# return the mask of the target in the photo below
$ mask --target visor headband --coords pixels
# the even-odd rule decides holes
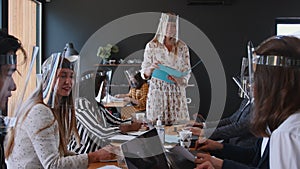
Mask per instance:
[[[0,65],[11,65],[15,64],[16,66],[17,62],[17,55],[15,54],[10,54],[4,55],[6,54],[1,54],[0,57]]]
[[[272,66],[289,67],[299,67],[300,69],[300,59],[295,59],[283,56],[267,55],[255,55],[254,53],[253,58],[253,62],[254,64],[265,65]]]

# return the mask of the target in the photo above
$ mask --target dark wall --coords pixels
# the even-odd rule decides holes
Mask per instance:
[[[228,117],[238,106],[240,100],[237,95],[237,87],[230,77],[239,74],[241,57],[246,55],[246,46],[249,39],[256,45],[266,38],[274,34],[274,23],[276,17],[295,16],[300,16],[300,1],[294,0],[289,0],[285,1],[279,0],[233,0],[231,5],[187,5],[187,0],[153,0],[149,1],[143,0],[111,0],[107,1],[99,0],[51,0],[51,3],[45,3],[43,7],[43,15],[44,19],[43,26],[43,54],[44,58],[48,57],[50,53],[63,49],[66,42],[74,42],[76,49],[80,50],[93,33],[106,24],[118,18],[131,14],[141,12],[166,12],[171,11],[195,25],[205,33],[216,49],[219,55],[225,70],[227,87],[227,94],[225,110],[223,115]],[[211,99],[210,94],[211,90],[207,74],[202,64],[193,71],[198,84],[201,98],[200,109],[201,113],[206,114],[209,109]],[[147,41],[151,39],[152,35],[146,35],[134,37],[126,39],[119,43],[120,49],[119,56],[125,56],[144,47]],[[192,58],[192,64],[196,63],[195,54],[191,50]]]

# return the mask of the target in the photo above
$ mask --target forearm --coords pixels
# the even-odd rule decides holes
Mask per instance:
[[[205,127],[208,128],[219,127],[233,123],[231,122],[233,121],[229,118],[226,118],[222,119],[218,121],[206,121],[205,123]]]
[[[223,159],[227,159],[232,160],[246,164],[251,164],[256,152],[256,148],[255,146],[251,147],[244,147],[236,146],[228,144],[223,144],[223,148],[222,150],[212,151],[211,154]],[[246,157],[248,158],[245,158]]]
[[[245,122],[246,123],[237,123],[224,126],[215,128],[216,129],[210,128],[204,129],[205,136],[213,140],[222,140],[231,138],[243,135],[249,133],[249,124]]]
[[[137,98],[137,104],[140,106],[138,107],[142,107],[146,109],[146,104],[147,96],[149,88],[149,85],[146,83],[144,83],[141,88],[140,91],[141,89],[141,96],[138,100]]]
[[[118,94],[114,97],[121,98],[127,97],[131,96],[127,93],[128,94]]]
[[[148,80],[146,79],[150,79],[151,75],[152,75],[153,69],[149,67],[147,68],[145,68],[142,74],[143,79]]]
[[[84,134],[93,135],[102,139],[107,137],[118,132],[118,127],[108,127],[102,122],[98,121],[92,117],[88,116],[88,114],[80,113],[80,111],[77,111],[77,113],[76,117],[78,121],[77,122],[77,128],[80,133],[82,129],[87,131],[83,132]]]
[[[131,118],[126,119],[122,119],[114,116],[103,107],[100,107],[100,110],[104,116],[108,123],[115,125],[119,125],[123,123],[131,123]]]
[[[99,155],[98,157],[96,152],[90,152],[92,153],[88,153],[88,163],[91,164],[89,163],[99,162],[100,160]]]
[[[234,161],[225,159],[223,162],[222,169],[232,169],[230,168],[239,169],[257,169],[259,168],[253,167],[252,167],[248,165]]]
[[[141,74],[142,78],[146,80],[150,78],[152,73],[152,72],[149,68],[151,65],[153,61],[153,60],[152,56],[153,57],[151,53],[151,49],[149,43],[148,43],[145,48],[144,53],[144,57],[141,67]]]

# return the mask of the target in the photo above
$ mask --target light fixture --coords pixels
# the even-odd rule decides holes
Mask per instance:
[[[78,55],[79,54],[74,48],[74,47],[73,43],[69,43],[71,42],[68,43],[67,42],[63,52],[63,56],[65,57],[69,57],[74,55]]]
[[[71,42],[67,43],[62,54],[63,57],[67,59],[71,62],[77,61],[79,57],[79,53],[74,49],[74,47],[73,43],[69,43]]]

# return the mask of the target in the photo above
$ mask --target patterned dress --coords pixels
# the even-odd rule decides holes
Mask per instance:
[[[157,119],[158,115],[163,115],[163,121],[168,123],[172,123],[182,121],[190,120],[187,106],[186,97],[186,87],[191,74],[187,74],[189,75],[184,76],[185,82],[183,85],[171,84],[162,80],[153,77],[150,79],[149,90],[147,98],[147,104],[146,111],[147,119],[152,121]],[[170,67],[182,72],[184,72],[190,69],[190,61],[189,50],[186,44],[179,40],[177,44],[177,49],[173,47],[173,49],[169,52],[167,48],[162,44],[157,42],[151,41],[147,44],[145,49],[144,58],[141,68],[142,75],[147,67],[148,68],[153,62],[158,61],[162,64]]]

